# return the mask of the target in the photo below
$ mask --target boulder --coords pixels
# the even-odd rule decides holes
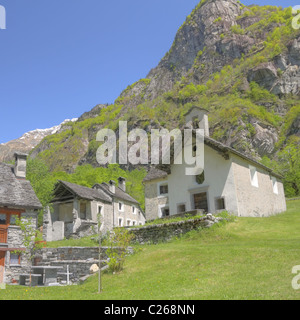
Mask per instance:
[[[97,264],[93,264],[90,268],[90,272],[91,274],[95,273],[99,271],[99,268]]]

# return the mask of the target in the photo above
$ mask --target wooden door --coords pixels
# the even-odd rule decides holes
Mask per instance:
[[[6,213],[1,213],[0,211],[0,243],[7,243],[7,231],[8,225],[9,223],[8,218]]]
[[[207,198],[207,194],[205,191],[204,193],[194,194],[194,203],[195,209],[201,209],[205,211],[206,212],[208,212],[208,205]]]
[[[5,260],[5,252],[0,251],[0,283],[3,283],[4,278],[4,274]]]

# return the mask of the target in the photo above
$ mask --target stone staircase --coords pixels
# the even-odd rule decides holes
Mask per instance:
[[[40,251],[36,256],[35,261],[35,265],[50,266],[58,266],[62,267],[58,275],[58,283],[65,283],[67,279],[67,270],[69,273],[69,277],[70,283],[76,284],[80,282],[82,278],[85,279],[93,273],[90,270],[92,266],[96,264],[99,268],[99,249],[96,247],[87,248],[75,247],[65,247],[61,248],[45,248]],[[106,252],[107,248],[102,248],[101,253],[101,268],[105,268],[107,264],[107,257]]]

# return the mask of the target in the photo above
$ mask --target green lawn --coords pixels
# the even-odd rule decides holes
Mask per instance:
[[[140,247],[136,254],[128,258],[123,272],[119,274],[104,274],[103,279],[103,294],[97,294],[97,276],[92,277],[82,285],[78,286],[43,288],[27,288],[15,286],[8,286],[6,290],[0,290],[0,299],[67,299],[144,300],[150,300],[218,299],[300,299],[300,290],[294,290],[291,285],[293,277],[292,270],[293,266],[300,265],[300,200],[288,202],[288,211],[283,214],[267,218],[238,218],[233,222],[197,232],[192,232],[179,240],[175,240],[170,243]]]

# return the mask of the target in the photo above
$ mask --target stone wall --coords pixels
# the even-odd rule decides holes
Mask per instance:
[[[174,222],[162,224],[151,225],[138,228],[132,228],[128,229],[135,237],[134,241],[141,244],[156,244],[160,242],[166,242],[170,240],[174,237],[182,235],[190,231],[195,230],[201,228],[208,228],[222,220],[222,218],[217,218],[210,214],[207,215],[207,216],[196,219],[192,219],[184,221]]]
[[[58,273],[67,273],[67,265],[69,268],[69,272],[73,274],[70,277],[71,282],[76,283],[80,282],[80,278],[84,277],[90,274],[90,269],[92,265],[96,264],[99,266],[99,247],[61,247],[59,248],[44,248],[39,251],[36,256],[35,261],[35,265],[50,266],[59,266],[63,268]],[[106,252],[109,247],[101,247],[101,266],[106,265],[108,258]],[[133,252],[131,247],[127,250],[129,254]],[[61,277],[63,281],[66,277],[65,275]],[[123,250],[120,247],[119,250]]]

